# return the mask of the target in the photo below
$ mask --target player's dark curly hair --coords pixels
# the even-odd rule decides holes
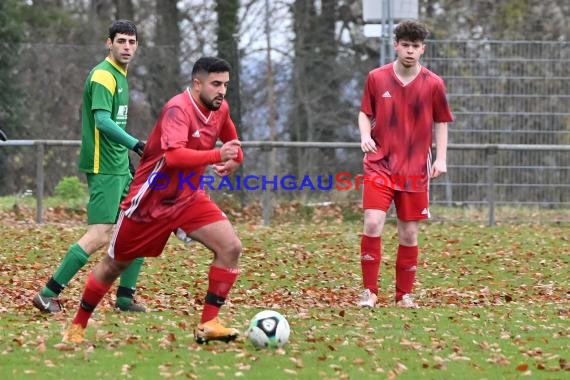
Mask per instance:
[[[394,29],[395,41],[397,42],[402,39],[408,40],[413,42],[415,41],[419,41],[423,42],[427,37],[429,35],[429,31],[426,26],[422,23],[416,20],[404,20],[397,25]]]
[[[213,73],[230,72],[231,68],[230,64],[225,60],[220,58],[214,57],[200,57],[195,63],[192,70],[192,78],[199,74],[206,74]]]
[[[115,21],[110,25],[109,29],[109,33],[108,37],[113,41],[117,33],[133,36],[133,34],[138,41],[138,37],[136,25],[130,20],[121,19]]]

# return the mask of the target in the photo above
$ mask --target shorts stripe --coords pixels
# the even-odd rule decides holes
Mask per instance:
[[[148,177],[135,196],[131,199],[131,206],[125,211],[125,215],[130,218],[133,215],[144,196],[150,188],[149,181]],[[166,161],[163,156],[157,163],[151,173],[151,174],[156,172],[163,168]]]
[[[115,256],[114,247],[117,235],[124,217],[124,211],[121,210],[116,224],[115,225],[113,234],[109,245],[108,254],[113,260]]]

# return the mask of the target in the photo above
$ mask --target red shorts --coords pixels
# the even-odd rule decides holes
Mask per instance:
[[[398,219],[405,221],[413,221],[429,219],[429,211],[428,192],[411,192],[399,191],[383,185],[366,181],[363,188],[363,209],[375,209],[387,212],[392,201],[394,202]]]
[[[161,254],[171,234],[180,228],[188,234],[200,228],[218,221],[227,220],[226,216],[206,194],[202,193],[196,196],[185,208],[178,218],[171,221],[165,221],[160,219],[145,223],[138,223],[125,216],[123,211],[120,213],[108,251],[109,256],[118,261],[130,261],[139,257],[155,257]]]

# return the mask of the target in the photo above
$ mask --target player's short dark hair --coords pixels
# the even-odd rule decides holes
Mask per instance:
[[[195,63],[192,70],[192,78],[196,78],[196,75],[203,74],[217,73],[226,72],[230,72],[231,68],[230,64],[225,60],[220,58],[214,57],[200,57]]]
[[[109,29],[109,33],[108,37],[113,41],[117,33],[133,36],[133,34],[138,41],[138,37],[137,30],[135,23],[129,20],[121,19],[115,21],[110,25]]]
[[[429,31],[426,25],[416,20],[404,20],[395,27],[393,32],[395,37],[395,41],[397,42],[402,39],[412,41],[419,41],[423,42],[427,37],[429,35]]]

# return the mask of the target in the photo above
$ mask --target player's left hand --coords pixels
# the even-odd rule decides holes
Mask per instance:
[[[221,164],[217,164],[213,165],[213,168],[216,175],[221,176],[226,176],[231,174],[235,172],[240,165],[240,164],[233,160],[229,160]]]
[[[442,174],[447,172],[447,169],[446,160],[436,159],[433,164],[431,170],[430,177],[432,178],[436,178]]]
[[[130,156],[128,158],[129,166],[129,170],[131,174],[131,177],[134,177],[136,170],[134,165]]]
[[[132,149],[133,151],[139,155],[139,157],[142,157],[144,151],[145,145],[145,143],[139,140]]]

